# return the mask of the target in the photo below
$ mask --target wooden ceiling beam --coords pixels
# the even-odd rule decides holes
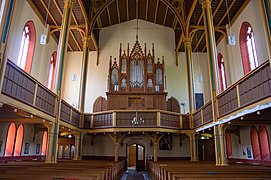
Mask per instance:
[[[109,22],[110,27],[112,25],[111,21],[110,14],[108,6],[107,5],[106,9]]]
[[[156,23],[157,19],[158,10],[159,6],[159,1],[161,0],[157,0],[155,12],[155,16],[154,23]]]
[[[119,4],[119,0],[116,0],[116,4],[117,12],[118,19],[118,23],[120,23],[120,17]]]
[[[138,5],[139,6],[138,4],[138,0],[136,0],[136,19],[138,19],[139,9]]]
[[[145,18],[146,22],[148,18],[148,14],[149,4],[149,0],[146,0],[146,13]]]
[[[220,0],[220,1],[213,14],[213,18],[215,16],[219,9],[221,5],[224,0]],[[200,40],[199,42],[198,42],[196,46],[193,50],[193,53],[196,49],[197,51],[198,46],[200,43],[201,40],[202,42],[203,37],[205,36],[205,32],[201,35]],[[201,18],[200,17],[197,23],[197,26],[201,21],[201,20],[203,17],[203,13],[202,11]],[[192,37],[193,39],[193,36]],[[206,45],[205,46],[206,48]]]
[[[166,22],[166,21],[168,13],[168,8],[169,10],[168,6],[167,6],[164,18],[163,25],[164,27]]]
[[[128,1],[130,0],[126,0],[126,5],[127,17],[127,21],[129,21],[129,2]]]
[[[185,28],[186,31],[186,35],[188,36],[189,31],[190,21],[196,6],[197,2],[197,0],[194,0],[188,15],[186,21],[186,25],[185,23],[186,29]]]
[[[233,0],[229,7],[228,8],[226,12],[222,17],[217,26],[220,26],[223,21],[230,11],[234,4],[235,4],[236,0]],[[204,51],[207,47],[207,46],[206,44],[202,50],[203,53]],[[214,17],[217,11],[215,11],[213,17]]]
[[[56,26],[58,26],[57,22],[56,21],[47,7],[43,0],[40,0],[40,1],[48,14]],[[68,42],[68,47],[69,47],[72,52],[73,50],[69,43]]]
[[[79,50],[82,51],[82,49],[79,44],[77,39],[76,39],[74,34],[69,28],[69,31],[71,35]],[[53,0],[54,4],[56,7],[62,18],[63,18],[63,14],[61,10],[61,9],[56,1],[57,0]],[[76,19],[73,12],[72,13],[72,17],[76,23]],[[78,23],[77,24],[78,26]]]
[[[88,26],[89,25],[89,21],[88,16],[83,4],[82,0],[78,0],[79,5],[82,13],[84,17],[86,26]]]

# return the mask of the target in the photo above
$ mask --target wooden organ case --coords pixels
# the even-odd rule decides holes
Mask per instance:
[[[109,69],[108,84],[107,100],[108,104],[108,110],[121,109],[157,109],[166,110],[166,100],[167,92],[165,92],[166,82],[164,57],[162,57],[162,62],[158,59],[156,64],[154,61],[155,58],[154,53],[154,44],[152,44],[152,53],[146,49],[146,42],[145,44],[144,53],[137,38],[131,52],[129,50],[129,45],[128,43],[127,52],[122,52],[122,46],[120,43],[119,58],[118,64],[115,57],[113,64],[112,63],[112,57],[110,57]]]

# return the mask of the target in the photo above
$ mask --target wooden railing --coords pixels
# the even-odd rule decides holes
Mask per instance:
[[[271,77],[270,66],[269,61],[266,61],[266,62],[262,64],[234,84],[226,90],[217,96],[218,108],[218,117],[222,117],[232,112],[263,99],[271,96]]]
[[[184,115],[176,113],[158,110],[141,110],[137,111],[133,110],[120,110],[116,111],[108,111],[90,114],[84,114],[84,124],[83,128],[97,128],[120,127],[161,127],[177,129],[189,129],[189,115]],[[133,119],[137,117],[137,123],[133,122]]]
[[[217,118],[221,118],[226,115],[231,113],[239,109],[247,106],[254,103],[271,96],[271,74],[269,61],[265,62],[231,86],[224,91],[216,97],[217,107],[215,107],[218,111]],[[212,105],[211,101],[192,114],[193,122],[193,128],[196,128],[213,121]]]
[[[12,62],[13,61],[8,60],[7,63],[3,83],[2,89],[2,93],[8,96],[13,98],[42,111],[45,113],[55,117],[57,104],[57,95],[55,94],[46,87],[39,82],[24,71]],[[61,104],[60,119],[73,125],[79,128],[80,124],[80,112],[63,100],[62,99]]]
[[[35,79],[21,69],[12,62],[9,59],[6,66],[2,89],[2,93],[13,98],[18,100],[26,104],[36,108],[52,116],[55,116],[55,112],[57,96],[47,88]]]
[[[84,114],[84,119],[83,128],[94,128],[117,127],[159,127],[183,129],[190,129],[189,115],[184,115],[165,111],[157,110],[124,111],[110,111],[91,114]],[[271,74],[269,60],[252,71],[216,97],[216,108],[218,111],[217,118],[221,118],[226,115],[239,109],[271,96]],[[3,81],[2,93],[6,95],[42,111],[54,117],[56,116],[57,102],[57,95],[52,92],[47,88],[35,79],[21,69],[8,59]],[[213,121],[212,103],[209,102],[192,114],[192,128],[196,128]],[[61,102],[60,119],[77,127],[80,127],[81,117],[81,113],[63,100]],[[132,123],[133,118],[137,116],[138,124]]]

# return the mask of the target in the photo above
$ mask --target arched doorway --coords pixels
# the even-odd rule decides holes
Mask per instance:
[[[214,139],[212,135],[212,134],[207,133],[203,133],[199,135],[198,142],[198,157],[200,161],[215,161],[215,150]]]
[[[145,146],[138,144],[129,144],[131,145],[127,145],[126,151],[127,163],[127,168],[130,169],[134,169],[138,171],[144,171],[145,169]]]

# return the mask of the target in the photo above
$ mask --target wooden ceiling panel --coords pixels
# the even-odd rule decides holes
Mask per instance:
[[[127,11],[126,0],[118,0],[120,15],[120,22],[124,22],[127,21]]]
[[[161,24],[159,25],[163,25],[165,14],[166,16],[166,10],[167,6],[163,3],[160,2],[158,7],[157,14],[157,18],[156,23]]]
[[[170,27],[172,27],[175,16],[171,10],[168,10],[168,14],[166,18],[166,21],[165,26]]]
[[[153,22],[154,22],[155,16],[155,9],[157,2],[157,0],[150,0],[149,2],[148,15],[148,19],[147,17],[148,21]]]
[[[117,10],[116,1],[112,3],[108,6],[109,10],[110,17],[112,25],[114,24],[118,24],[118,14]]]
[[[78,1],[74,1],[73,12],[75,16],[76,20],[79,24],[85,24],[85,20],[81,9],[79,4]],[[77,25],[76,22],[75,24]]]
[[[95,22],[94,29],[95,38],[98,43],[99,35],[99,29],[104,27],[134,19],[138,16],[138,18],[154,23],[170,27],[175,28],[175,32],[176,44],[178,44],[182,32],[181,32],[179,23],[176,23],[176,18],[173,12],[160,0],[115,0],[98,16],[99,26]],[[226,0],[212,0],[211,4],[212,8],[214,25],[224,26],[229,23],[229,18],[232,23],[240,13],[250,0],[227,0],[229,11],[229,15],[227,12]],[[47,23],[50,25],[61,25],[64,6],[64,2],[65,0],[29,0],[31,6],[36,8],[39,12],[36,14],[40,14],[42,21],[46,19],[47,14],[48,14],[48,18]],[[190,11],[194,0],[165,0],[169,3],[186,19],[186,18]],[[73,25],[85,25],[85,19],[84,17],[78,1],[74,0],[71,23]],[[72,49],[76,51],[82,49],[82,34],[75,30],[72,31],[68,47],[69,51]],[[202,17],[202,5],[198,2],[190,20],[190,25],[198,26],[204,26],[204,22]],[[86,13],[90,16],[91,2],[92,2],[96,12],[109,0],[81,0],[85,8]],[[199,43],[193,40],[192,45],[194,49],[198,43],[197,51],[206,51],[205,41],[205,37],[200,34],[205,31],[201,30],[197,34],[200,41]],[[217,40],[221,39],[221,33],[215,33]],[[177,9],[184,5],[184,16],[180,10]],[[56,38],[59,38],[59,31],[55,33]],[[47,12],[49,1],[50,1],[49,14]],[[183,51],[183,42],[179,50]],[[94,45],[90,48],[95,51]]]
[[[203,18],[200,18],[202,13],[202,5],[199,3],[198,2],[195,8],[195,10],[190,20],[190,24],[196,26],[199,21],[199,20],[203,20]]]
[[[145,20],[146,12],[146,10],[147,0],[138,0],[139,6],[138,4],[139,9],[138,10],[139,12],[138,13],[139,17],[137,18],[144,20]]]
[[[135,19],[136,19],[136,0],[129,0],[129,18],[130,20]]]
[[[109,21],[108,16],[106,8],[105,11],[104,9],[100,15],[101,20],[102,22],[102,26],[105,27],[110,26],[110,25]]]

